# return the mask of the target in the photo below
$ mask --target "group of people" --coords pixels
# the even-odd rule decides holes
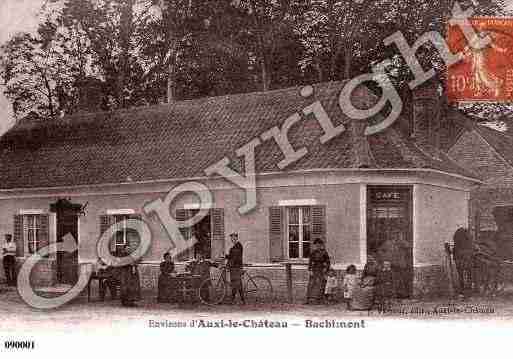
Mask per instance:
[[[410,293],[411,287],[410,268],[404,253],[410,249],[404,242],[398,240],[394,242],[387,241],[379,248],[379,260],[369,259],[359,279],[355,265],[348,266],[343,277],[342,287],[344,300],[350,309],[369,309],[377,298],[407,297]],[[134,307],[141,298],[141,289],[138,265],[135,261],[119,266],[110,265],[99,259],[94,268],[95,275],[100,279],[100,298],[104,299],[108,290],[112,299],[120,299],[123,306]],[[307,304],[336,302],[338,297],[339,283],[336,272],[331,266],[329,255],[322,240],[318,238],[313,242],[308,264],[309,278],[306,299]],[[230,277],[231,295],[231,303],[235,303],[238,294],[241,302],[246,303],[242,284],[243,264],[243,247],[236,232],[229,236],[233,244],[226,257]],[[160,275],[158,281],[158,302],[174,302],[178,295],[175,279],[177,275],[175,266],[170,253],[165,253],[160,268]],[[16,247],[11,235],[6,235],[6,242],[2,248],[3,263],[8,285],[16,285]],[[195,258],[192,269],[193,274],[197,274],[202,282],[210,278],[210,268],[217,265],[210,261],[204,248],[198,245],[195,249]],[[121,257],[129,257],[130,249],[128,245],[121,249],[117,255]],[[465,264],[458,266],[462,269],[461,278],[467,277],[468,268]],[[455,242],[465,242],[462,234],[455,236]],[[467,252],[460,251],[458,258],[460,263]],[[204,292],[201,297],[206,299],[210,293]],[[458,248],[467,247],[458,243]],[[461,287],[467,288],[464,282]],[[209,291],[207,286],[204,290]]]
[[[236,296],[238,294],[242,303],[246,303],[242,283],[243,259],[243,247],[239,240],[238,233],[231,233],[230,238],[233,245],[226,256],[227,264],[230,275],[230,282],[232,291],[230,303],[235,303]],[[175,266],[170,253],[165,253],[163,262],[160,265],[160,273],[158,281],[158,302],[175,302],[180,296],[177,286]],[[218,266],[216,264],[207,259],[207,254],[205,248],[198,244],[195,248],[195,260],[191,263],[190,272],[199,278],[199,284],[210,279],[210,268]],[[209,288],[206,286],[201,288],[202,292],[201,295],[205,300],[209,295]]]
[[[118,299],[118,288],[119,290],[119,296],[122,306],[129,307],[136,307],[138,302],[141,298],[141,289],[140,280],[137,262],[132,262],[119,266],[108,265],[99,257],[94,269],[96,275],[100,280],[100,298],[105,299],[107,289],[110,293],[111,299]],[[130,248],[127,244],[118,252],[118,256],[123,257],[128,257],[130,254]]]
[[[363,270],[361,277],[357,277],[357,269],[355,265],[350,265],[346,268],[342,284],[343,299],[349,309],[360,310],[368,310],[376,303],[384,304],[394,298],[409,298],[411,287],[410,269],[405,258],[398,258],[405,244],[400,243],[388,244],[389,248],[393,246],[393,250],[385,250],[379,261],[370,257]],[[310,255],[308,267],[309,275],[306,298],[306,304],[332,303],[337,301],[339,283],[336,272],[331,266],[329,255],[321,239],[316,239],[313,243],[312,251]]]

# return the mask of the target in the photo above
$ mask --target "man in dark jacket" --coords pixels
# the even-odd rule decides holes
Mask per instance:
[[[245,303],[245,301],[242,283],[243,256],[243,248],[242,244],[238,240],[238,233],[233,233],[229,235],[233,243],[233,245],[229,252],[227,256],[228,263],[228,267],[230,272],[230,280],[232,291],[232,303],[234,303],[237,292],[239,293],[242,303]]]
[[[469,295],[472,288],[472,275],[473,253],[473,244],[467,230],[463,228],[458,228],[453,237],[454,247],[453,255],[459,279],[459,294],[464,296]]]

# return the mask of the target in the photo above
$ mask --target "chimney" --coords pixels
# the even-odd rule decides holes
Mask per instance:
[[[441,111],[441,97],[439,91],[439,85],[437,81],[430,81],[422,86],[417,88],[412,91],[412,103],[411,136],[419,147],[435,157],[438,157],[438,152],[440,149]]]

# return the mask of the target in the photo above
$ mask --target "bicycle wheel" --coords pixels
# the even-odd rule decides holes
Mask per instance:
[[[273,288],[270,280],[263,276],[249,276],[244,285],[245,300],[249,303],[271,303],[274,299]]]
[[[223,276],[219,274],[219,276],[204,280],[200,286],[198,290],[198,295],[200,299],[204,304],[211,305],[215,305],[221,303],[224,299],[226,295],[226,285]]]

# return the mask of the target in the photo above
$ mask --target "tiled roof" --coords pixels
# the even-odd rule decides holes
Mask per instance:
[[[88,114],[49,121],[22,121],[0,139],[0,189],[66,186],[117,183],[183,178],[204,177],[204,169],[227,156],[235,161],[236,150],[275,125],[281,126],[288,117],[319,99],[335,124],[346,123],[348,130],[326,144],[321,144],[319,140],[323,133],[319,124],[313,117],[305,117],[290,129],[289,137],[295,149],[307,146],[308,154],[284,170],[289,171],[320,169],[343,169],[354,168],[403,169],[426,168],[472,177],[471,173],[461,168],[443,154],[437,159],[432,158],[393,128],[366,138],[360,137],[338,106],[338,96],[345,83],[333,82],[314,85],[314,96],[308,99],[301,98],[299,87],[267,92],[225,96],[105,113]],[[276,165],[284,158],[278,146],[272,139],[256,148],[256,167],[258,173],[280,171]]]
[[[481,125],[476,125],[474,128],[497,153],[513,167],[513,138],[505,133],[491,128],[487,126]]]

